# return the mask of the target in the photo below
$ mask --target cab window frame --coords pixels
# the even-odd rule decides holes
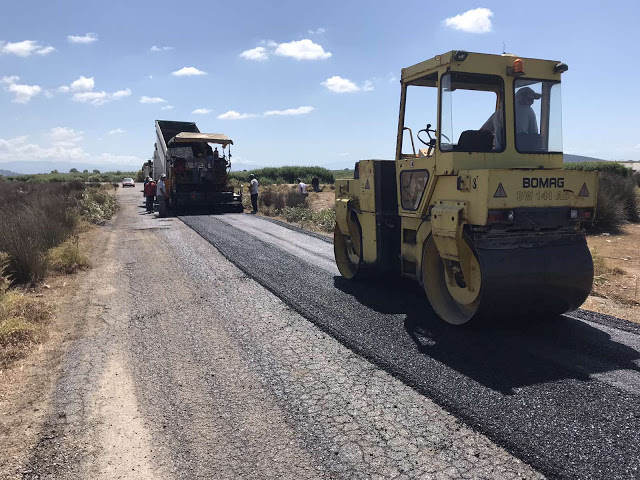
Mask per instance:
[[[512,124],[515,150],[519,153],[524,154],[548,155],[549,154],[563,154],[564,148],[564,140],[562,139],[563,148],[559,151],[542,150],[534,151],[522,150],[518,148],[518,143],[517,139],[516,126],[517,119],[516,112],[516,88],[519,89],[529,85],[523,85],[516,87],[517,80],[525,80],[533,82],[547,82],[554,85],[563,83],[559,80],[527,77],[522,76],[514,79],[512,83],[513,87],[513,122]],[[541,130],[542,119],[540,117],[538,128]]]
[[[438,80],[438,131],[437,139],[438,149],[440,153],[453,153],[457,152],[464,153],[489,153],[493,154],[502,153],[507,149],[507,143],[506,105],[505,98],[506,91],[504,79],[501,75],[448,70],[441,74]],[[443,113],[442,103],[443,89],[443,81],[444,77],[451,74],[462,74],[477,77],[486,77],[499,80],[500,91],[502,100],[501,105],[503,121],[502,124],[502,136],[503,144],[501,150],[492,150],[488,152],[460,151],[453,148],[449,150],[443,150],[441,146],[442,115]],[[492,114],[499,110],[494,110]],[[497,100],[500,101],[500,96]]]
[[[431,176],[429,170],[425,169],[411,169],[405,169],[400,171],[398,179],[399,179],[400,205],[401,209],[408,212],[413,212],[418,211],[423,199]],[[403,195],[404,191],[402,187],[402,178],[403,174],[409,173],[407,174],[424,173],[426,174],[424,184],[418,200],[416,204],[415,208],[404,208],[404,197]]]
[[[404,97],[401,101],[403,102],[402,109],[402,127],[400,133],[399,139],[398,160],[411,159],[419,158],[416,152],[415,156],[411,154],[403,154],[404,143],[404,132],[406,125],[406,119],[407,101],[409,92],[414,91],[408,87],[436,89],[435,96],[436,94],[436,121],[438,121],[439,111],[439,80],[438,71],[430,73],[408,82],[402,84],[401,98]],[[417,134],[417,130],[415,133],[411,129],[411,135],[415,142]],[[425,84],[421,84],[421,82],[427,83],[430,82],[434,82],[434,85]]]

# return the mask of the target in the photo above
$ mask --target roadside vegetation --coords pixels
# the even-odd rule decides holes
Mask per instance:
[[[48,321],[52,309],[33,293],[50,273],[68,274],[89,266],[89,260],[80,247],[80,235],[90,229],[90,224],[99,224],[112,217],[117,208],[111,186],[87,187],[83,182],[53,183],[11,181],[13,182],[0,182],[0,232],[0,334],[0,368],[19,356],[27,347],[40,339],[43,334],[42,326]]]
[[[599,183],[596,215],[593,223],[589,229],[589,233],[619,233],[625,224],[640,222],[640,174],[636,173],[623,165],[615,162],[603,161],[599,162],[586,162],[565,164],[565,170],[599,170]]]
[[[0,252],[0,369],[4,368],[12,361],[20,357],[27,347],[39,341],[43,334],[43,326],[49,320],[51,313],[51,307],[45,302],[39,299],[28,296],[18,290],[10,288],[10,282],[3,273],[8,263],[8,255]]]
[[[5,177],[0,176],[0,180],[11,182],[26,182],[30,183],[35,182],[60,183],[76,182],[91,183],[114,183],[119,184],[125,178],[129,177],[137,181],[142,181],[144,180],[142,171],[136,172],[119,171],[102,173],[98,170],[89,171],[85,170],[81,172],[76,170],[64,173],[55,170],[47,174],[38,174],[20,175]],[[142,179],[137,180],[137,176]]]
[[[262,186],[277,184],[294,184],[298,178],[302,179],[305,183],[310,184],[313,177],[317,177],[320,183],[329,184],[334,183],[335,179],[333,171],[321,167],[311,166],[283,166],[281,167],[269,167],[260,169],[239,171],[234,171],[230,172],[230,179],[236,187],[239,184],[248,182],[248,175],[254,174]]]
[[[294,223],[309,229],[324,232],[333,232],[335,220],[335,212],[333,208],[316,209],[312,208],[311,200],[316,193],[312,192],[306,197],[295,192],[295,186],[283,185],[270,185],[261,189],[258,199],[259,213],[265,216],[280,218],[290,223]],[[243,195],[244,208],[251,211],[250,195]]]

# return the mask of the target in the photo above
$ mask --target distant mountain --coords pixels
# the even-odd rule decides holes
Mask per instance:
[[[563,155],[564,163],[577,163],[597,161],[608,161],[603,159],[592,157],[578,155],[568,154],[566,153]]]
[[[19,175],[21,174],[8,170],[0,169],[0,176],[8,177],[13,176]]]

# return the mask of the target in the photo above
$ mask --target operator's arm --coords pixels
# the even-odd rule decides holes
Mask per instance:
[[[534,110],[531,108],[529,108],[529,133],[533,133],[537,134],[539,133],[538,128],[537,119]]]

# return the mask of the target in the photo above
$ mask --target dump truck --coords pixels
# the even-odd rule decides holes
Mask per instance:
[[[583,228],[594,219],[597,196],[597,172],[563,170],[560,87],[562,74],[569,69],[563,62],[454,50],[402,70],[399,115],[395,160],[363,160],[356,163],[353,178],[336,180],[334,251],[338,270],[348,280],[397,274],[420,282],[435,313],[447,323],[461,325],[479,318],[529,314],[552,316],[578,308],[590,293],[593,279],[593,265]]]
[[[231,146],[234,142],[223,134],[213,133],[201,133],[194,122],[155,120],[156,138],[153,159],[153,178],[157,180],[165,173],[167,189],[170,193],[168,204],[160,201],[160,215],[163,216],[170,212],[177,214],[204,208],[219,212],[243,212],[242,191],[235,192],[228,180],[228,173],[231,167]],[[221,148],[221,152],[218,151],[218,144]],[[216,146],[214,151],[211,145]],[[163,210],[169,208],[169,212]]]

